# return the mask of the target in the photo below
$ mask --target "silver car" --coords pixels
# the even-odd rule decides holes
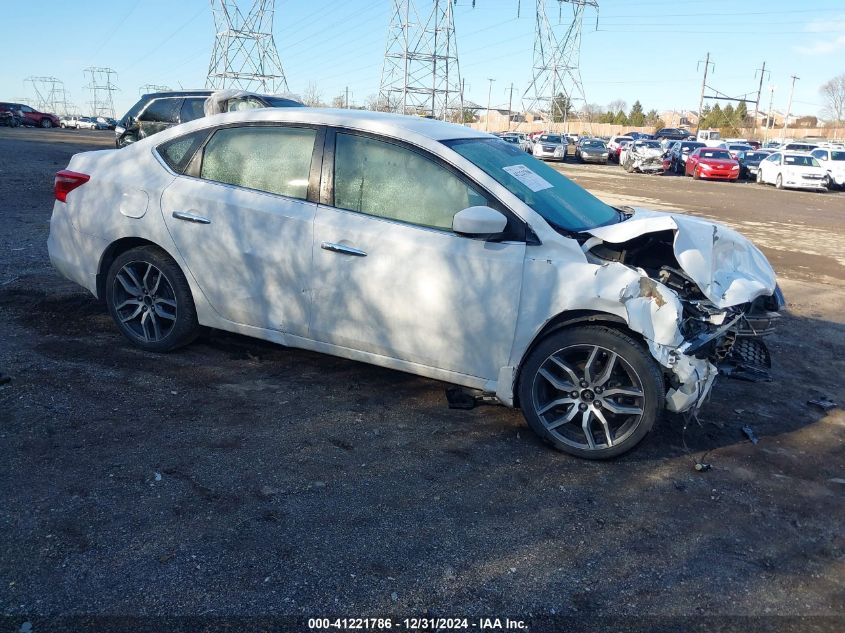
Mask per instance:
[[[539,138],[535,140],[532,151],[533,156],[542,160],[556,160],[561,161],[565,160],[568,146],[568,140],[564,136],[557,134],[542,134]]]

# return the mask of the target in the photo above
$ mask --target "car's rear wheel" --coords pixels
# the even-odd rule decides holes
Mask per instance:
[[[558,450],[589,459],[605,459],[627,452],[642,440],[651,429],[663,409],[665,390],[659,369],[644,347],[626,334],[610,328],[590,326],[563,330],[546,338],[528,356],[521,371],[518,389],[521,409],[531,429]]]
[[[783,189],[783,185],[782,176],[781,174],[777,174],[776,181],[775,185],[777,189]]]
[[[135,345],[148,351],[167,352],[187,344],[196,338],[199,330],[195,307],[188,282],[176,262],[162,250],[153,246],[144,246],[129,250],[117,257],[111,265],[107,276],[105,297],[110,313],[121,332]]]

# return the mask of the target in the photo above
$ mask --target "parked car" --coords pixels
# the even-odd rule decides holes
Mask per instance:
[[[632,137],[623,135],[613,136],[608,143],[609,160],[618,162],[622,147],[621,148],[621,143],[633,141]]]
[[[98,118],[92,117],[79,117],[77,121],[77,128],[79,129],[104,130],[108,129],[108,125],[106,122],[98,120]]]
[[[841,189],[845,189],[845,150],[841,149],[818,148],[809,153],[818,161],[820,165],[827,173],[826,185],[830,188],[837,187]]]
[[[585,138],[580,140],[575,149],[575,157],[582,162],[593,162],[607,164],[609,155],[607,146],[602,140]]]
[[[96,121],[103,127],[100,129],[105,129],[114,130],[117,124],[117,122],[114,118],[101,116],[97,116]]]
[[[556,160],[561,161],[565,160],[568,148],[568,142],[562,135],[556,134],[542,134],[535,140],[532,151],[533,156],[542,160]]]
[[[79,153],[57,174],[48,248],[51,261],[60,273],[104,299],[116,325],[132,344],[147,352],[164,352],[189,344],[203,326],[247,334],[292,347],[314,350],[433,378],[493,395],[506,406],[520,406],[532,429],[554,447],[585,458],[606,458],[624,453],[643,439],[663,410],[695,412],[704,403],[727,353],[733,362],[749,362],[745,344],[732,346],[737,337],[762,354],[766,346],[758,334],[771,329],[782,299],[773,270],[762,253],[736,231],[691,216],[610,207],[549,166],[509,144],[467,127],[415,117],[349,110],[271,108],[206,117],[150,136],[124,149]]]
[[[214,94],[214,90],[198,90],[176,91],[145,94],[139,100],[121,119],[115,128],[116,146],[119,148],[178,124],[187,122],[205,116],[205,104]],[[230,90],[226,92],[228,97],[222,102],[214,105],[222,111],[237,111],[268,107],[302,107],[303,104],[290,98],[250,93]]]
[[[31,127],[41,127],[45,128],[58,127],[60,122],[58,117],[54,114],[41,112],[36,110],[30,106],[24,104],[3,102],[0,105],[0,111],[11,111],[17,113],[17,117],[23,125]]]
[[[734,181],[738,180],[740,169],[739,164],[726,149],[704,147],[693,150],[689,155],[685,165],[685,175],[695,178],[716,179]]]
[[[739,178],[744,179],[756,179],[760,162],[774,152],[762,151],[750,151],[740,151],[735,159],[739,162],[740,168]]]
[[[790,142],[785,144],[781,147],[777,148],[784,152],[810,152],[813,150],[818,148],[818,145],[810,143],[800,142]]]
[[[812,155],[805,153],[778,151],[768,156],[759,164],[756,182],[762,184],[773,184],[779,189],[787,188],[804,189],[811,189],[821,191],[827,191],[827,173]]]
[[[635,140],[646,139],[646,140],[656,138],[653,134],[644,133],[644,132],[633,131],[624,133],[624,136],[630,137]]]
[[[719,147],[723,149],[727,149],[733,158],[737,160],[739,152],[744,152],[751,151],[752,147],[745,143],[737,143],[723,142]]]
[[[525,138],[518,134],[505,133],[498,136],[504,141],[516,145],[523,151],[530,152],[532,148],[532,144]]]
[[[623,151],[620,157],[620,164],[627,172],[631,173],[637,171],[643,173],[654,173],[663,172],[663,151],[658,141],[654,140],[649,140],[642,139],[632,141]]]
[[[676,140],[685,140],[693,136],[691,132],[682,128],[662,128],[657,130],[654,136],[657,140],[664,138]]]
[[[687,160],[690,152],[702,147],[706,147],[704,143],[699,141],[673,141],[668,153],[668,157],[671,168],[675,173],[684,174]]]
[[[23,124],[23,114],[16,108],[16,104],[6,103],[0,103],[0,125],[11,127],[18,127]]]

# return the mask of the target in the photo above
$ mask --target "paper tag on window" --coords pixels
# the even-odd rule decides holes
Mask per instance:
[[[534,192],[537,192],[554,186],[537,174],[525,165],[513,165],[501,168]]]

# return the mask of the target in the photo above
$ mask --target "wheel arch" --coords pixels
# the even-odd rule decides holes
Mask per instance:
[[[548,321],[536,334],[524,351],[516,368],[513,381],[514,407],[519,408],[518,387],[525,361],[536,347],[544,340],[554,333],[561,330],[582,325],[601,325],[618,330],[634,338],[638,341],[643,341],[642,335],[629,328],[625,319],[617,315],[605,312],[589,310],[571,310],[560,313]]]
[[[96,279],[97,298],[101,300],[105,297],[105,289],[106,279],[109,269],[116,258],[128,250],[141,246],[153,246],[159,248],[172,257],[172,255],[164,248],[152,241],[138,237],[125,237],[114,241],[104,251],[100,259]]]

